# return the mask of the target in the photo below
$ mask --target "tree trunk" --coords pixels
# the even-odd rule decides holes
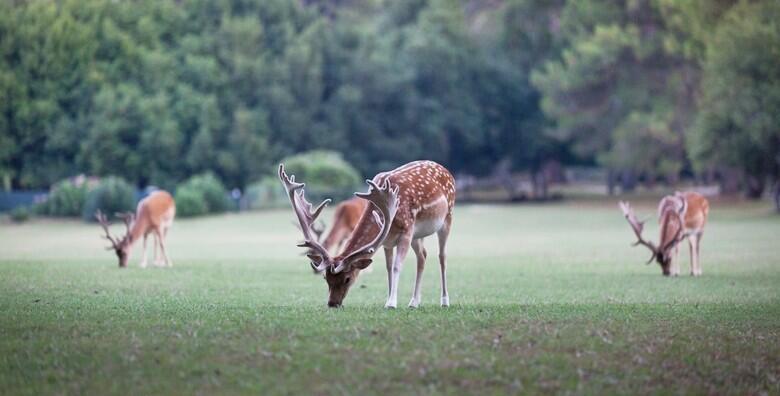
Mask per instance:
[[[745,179],[746,183],[745,187],[745,191],[747,198],[752,199],[760,199],[762,196],[765,189],[765,182],[763,178],[752,175],[747,175]]]
[[[615,194],[616,182],[616,176],[615,172],[611,169],[610,168],[607,172],[607,192],[609,196],[614,196]]]
[[[736,195],[739,191],[739,172],[732,168],[723,168],[718,171],[718,176],[720,187],[720,193],[723,195]]]
[[[780,180],[775,181],[774,196],[775,210],[780,213]]]
[[[625,170],[621,172],[620,180],[621,182],[621,187],[622,193],[629,193],[634,191],[637,183],[636,176],[633,171],[629,170]]]
[[[548,186],[547,179],[544,169],[532,173],[532,183],[533,193],[534,199],[538,199],[545,200],[548,198]]]

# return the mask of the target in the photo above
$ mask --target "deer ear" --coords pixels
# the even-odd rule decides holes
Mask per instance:
[[[352,266],[356,268],[358,268],[362,270],[366,268],[372,263],[372,259],[368,258],[362,258],[356,260],[352,262]]]

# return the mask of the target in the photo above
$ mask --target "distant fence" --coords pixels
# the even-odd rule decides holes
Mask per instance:
[[[30,206],[45,201],[48,195],[48,191],[44,190],[27,190],[23,191],[0,191],[0,211],[8,211],[20,206]]]

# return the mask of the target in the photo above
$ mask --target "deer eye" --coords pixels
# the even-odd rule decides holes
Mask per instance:
[[[346,276],[344,282],[345,286],[347,283],[348,285],[351,279],[351,277],[350,276]]]

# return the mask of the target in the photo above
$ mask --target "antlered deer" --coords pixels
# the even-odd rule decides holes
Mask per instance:
[[[286,190],[304,236],[304,242],[297,246],[310,248],[308,256],[315,271],[324,273],[329,290],[328,307],[339,307],[359,273],[372,263],[372,256],[381,245],[384,249],[388,278],[388,296],[385,307],[394,309],[397,305],[398,282],[402,263],[411,247],[417,257],[417,272],[413,294],[409,306],[416,307],[420,305],[421,281],[427,253],[423,245],[423,239],[433,233],[437,234],[439,245],[439,260],[441,271],[441,306],[449,306],[449,301],[446,280],[446,243],[451,227],[455,193],[454,178],[444,167],[432,161],[414,161],[391,171],[378,174],[371,180],[366,180],[370,187],[368,193],[358,193],[354,195],[371,203],[365,208],[355,229],[339,255],[333,256],[317,240],[312,229],[313,223],[330,200],[325,200],[312,211],[312,205],[304,198],[304,184],[295,182],[294,174],[288,177],[280,163],[279,177]]]
[[[660,201],[658,208],[658,218],[660,229],[660,243],[656,246],[652,241],[646,240],[641,235],[644,225],[644,221],[639,221],[633,211],[628,202],[620,201],[619,205],[624,215],[638,239],[633,246],[644,245],[653,253],[647,265],[654,259],[661,267],[664,275],[679,275],[680,268],[677,258],[680,242],[687,238],[690,246],[691,262],[691,275],[696,276],[702,275],[702,270],[699,255],[700,244],[709,211],[709,202],[701,195],[695,192],[677,193],[667,196]]]
[[[167,255],[165,247],[165,237],[174,220],[176,208],[173,197],[167,191],[155,191],[138,203],[135,215],[131,212],[116,215],[123,219],[127,230],[127,234],[120,238],[112,237],[109,231],[109,224],[104,214],[98,210],[96,217],[105,232],[105,238],[111,242],[112,246],[106,248],[115,251],[118,257],[120,269],[126,267],[132,245],[136,241],[143,235],[143,257],[139,267],[145,268],[147,264],[147,252],[146,245],[148,234],[154,233],[155,239],[154,251],[155,265],[160,265],[157,254],[157,247],[159,243],[165,265],[173,266]]]

